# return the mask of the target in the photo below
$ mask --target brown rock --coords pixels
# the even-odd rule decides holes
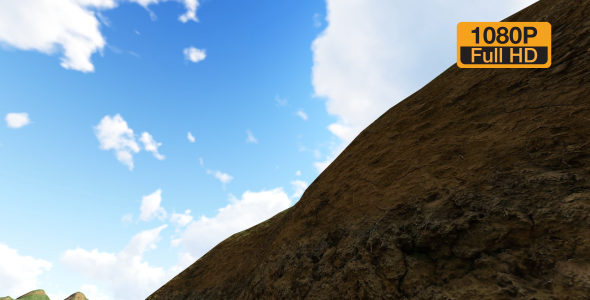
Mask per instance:
[[[548,69],[463,69],[453,66],[420,90],[389,110],[360,134],[334,162],[314,181],[297,204],[263,223],[227,239],[150,296],[149,300],[208,299],[588,299],[590,292],[590,68],[590,0],[542,0],[504,21],[549,21],[553,30],[553,66]]]

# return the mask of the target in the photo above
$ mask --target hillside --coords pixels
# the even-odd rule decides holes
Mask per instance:
[[[79,292],[77,292],[64,299],[67,300],[88,300],[83,293]]]
[[[17,298],[17,300],[50,300],[50,299],[46,294],[44,290],[40,289],[38,289],[25,294]],[[83,293],[79,292],[76,292],[64,300],[88,300]],[[14,299],[9,296],[5,296],[7,297],[1,297],[0,300],[12,300]]]
[[[553,65],[547,69],[461,69],[454,65],[417,92],[389,110],[363,131],[310,186],[296,205],[265,222],[225,240],[150,296],[147,300],[248,299],[587,299],[590,289],[590,32],[590,1],[570,0],[542,0],[510,17],[504,21],[546,21],[553,25]]]

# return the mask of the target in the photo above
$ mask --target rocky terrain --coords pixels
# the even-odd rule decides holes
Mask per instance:
[[[553,48],[552,65],[549,69],[461,69],[454,65],[417,92],[389,110],[363,131],[310,186],[297,204],[267,221],[228,238],[150,296],[150,300],[242,299],[590,299],[590,0],[542,0],[503,21],[543,21],[552,23]]]

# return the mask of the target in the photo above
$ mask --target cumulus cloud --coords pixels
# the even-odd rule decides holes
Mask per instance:
[[[295,175],[298,176],[302,175],[301,174],[301,171],[297,170],[299,171],[296,171]]]
[[[182,242],[182,238],[179,238],[171,240],[171,247],[178,247]]]
[[[190,223],[193,219],[194,218],[190,215],[191,211],[192,210],[187,210],[183,213],[174,213],[170,218],[170,222],[177,225],[179,227],[183,227]]]
[[[207,170],[207,174],[208,174],[212,175],[223,183],[223,187],[225,188],[225,184],[229,183],[233,178],[232,176],[226,173],[220,172],[222,171],[217,171]]]
[[[49,299],[65,299],[72,294],[67,294],[60,290],[59,292],[55,293],[48,289],[45,289],[45,291]]]
[[[195,141],[195,137],[190,133],[192,132],[188,132],[187,139],[188,137],[189,142],[194,143]]]
[[[184,3],[187,10],[185,14],[179,16],[179,20],[184,23],[185,23],[190,20],[197,22],[198,20],[196,16],[196,11],[200,3],[196,0],[183,0]]]
[[[132,223],[133,215],[134,214],[127,214],[123,216],[121,220],[124,223]]]
[[[5,118],[8,127],[11,128],[20,128],[27,125],[31,123],[30,119],[29,118],[28,113],[8,113]]]
[[[31,0],[27,1],[0,1],[0,42],[21,50],[33,50],[48,54],[56,53],[58,49],[63,49],[63,55],[61,59],[61,67],[86,72],[94,72],[94,67],[90,60],[92,54],[103,49],[106,42],[99,29],[100,24],[93,10],[99,10],[110,9],[116,7],[116,2],[112,0]]]
[[[292,200],[294,198],[298,198],[302,196],[305,190],[308,186],[307,182],[300,180],[295,180],[290,182],[293,188],[295,191],[291,196]]]
[[[36,259],[30,256],[23,256],[18,254],[17,250],[9,248],[8,245],[0,244],[0,289],[5,295],[19,296],[33,290],[37,289],[37,277],[45,271],[49,271],[53,265],[49,262],[41,259]]]
[[[142,201],[140,208],[141,213],[140,214],[139,219],[147,222],[157,217],[158,219],[162,220],[166,218],[167,214],[164,208],[160,206],[162,199],[161,194],[162,192],[160,188],[153,193],[147,196],[143,196]]]
[[[302,110],[298,110],[296,113],[296,115],[297,115],[303,119],[304,120],[308,120],[308,117],[306,113]]]
[[[116,158],[132,171],[134,166],[133,161],[133,154],[137,153],[141,150],[135,138],[134,131],[130,128],[125,120],[118,114],[113,117],[106,115],[94,129],[95,134],[100,144],[99,148],[103,150],[114,150]],[[140,140],[143,144],[146,151],[152,152],[156,158],[161,160],[165,158],[164,156],[158,153],[158,147],[162,144],[156,142],[150,134],[145,132],[141,135]]]
[[[201,167],[205,166],[204,165],[204,162],[202,158],[200,156],[199,158],[199,162]]]
[[[109,300],[108,296],[105,295],[99,291],[97,285],[85,284],[81,286],[80,291],[82,293],[85,295],[87,299],[98,300]]]
[[[218,210],[218,214],[214,217],[210,218],[203,216],[189,224],[182,235],[182,243],[192,257],[199,258],[217,244],[233,234],[251,227],[269,218],[291,206],[291,201],[282,188],[278,188],[271,190],[263,190],[259,192],[246,191],[239,200],[230,193],[230,204]]]
[[[151,266],[144,260],[143,256],[146,251],[156,248],[156,244],[160,239],[160,232],[168,226],[163,225],[154,229],[143,231],[135,235],[124,249],[118,253],[100,252],[96,249],[89,251],[80,248],[65,251],[60,260],[69,269],[86,278],[105,282],[116,299],[138,300],[144,299],[170,279],[177,274],[178,268],[172,268],[168,270]],[[94,287],[86,286],[88,292],[95,292]],[[98,299],[105,296],[97,292]]]
[[[198,49],[194,47],[184,48],[183,52],[186,60],[188,60],[194,63],[196,63],[205,59],[206,58],[206,54],[205,49]]]
[[[158,151],[158,147],[162,145],[161,143],[157,143],[153,138],[148,132],[143,132],[140,138],[140,140],[143,144],[144,145],[144,149],[149,152],[152,152],[154,156],[155,157],[160,160],[164,160],[165,156],[160,154]]]
[[[135,139],[134,134],[132,129],[128,127],[127,122],[118,114],[113,117],[105,116],[95,128],[94,126],[95,134],[100,143],[100,149],[105,150],[114,150],[118,160],[125,165],[131,170],[133,169],[133,160],[132,153],[136,153],[140,151],[140,149]]]
[[[251,131],[249,130],[247,130],[246,133],[247,133],[247,137],[246,142],[249,143],[258,143],[258,141]]]
[[[327,27],[312,43],[313,58],[312,79],[315,95],[325,99],[327,112],[337,117],[338,121],[328,126],[329,131],[340,139],[343,146],[335,147],[323,162],[314,163],[318,170],[322,170],[367,126],[388,109],[425,84],[456,61],[456,23],[464,21],[498,21],[536,1],[533,0],[504,0],[491,2],[482,0],[441,1],[429,0],[418,3],[410,1],[366,0],[341,1],[337,0],[327,0]]]
[[[62,51],[61,66],[68,69],[86,72],[94,72],[94,67],[90,57],[95,53],[103,51],[106,41],[100,30],[100,12],[114,8],[124,0],[21,0],[19,1],[0,1],[0,43],[17,49],[38,51],[47,55]],[[186,22],[190,20],[197,21],[196,13],[199,2],[195,0],[177,0],[185,5],[186,12],[178,17],[181,22]],[[161,3],[167,0],[129,0],[141,5],[147,9],[148,5]]]

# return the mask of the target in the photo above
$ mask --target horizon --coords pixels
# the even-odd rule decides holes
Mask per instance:
[[[59,0],[10,0],[0,3],[0,78],[3,85],[0,134],[0,211],[0,296],[18,297],[40,288],[53,300],[64,299],[79,290],[90,300],[131,300],[144,299],[228,236],[260,223],[295,204],[307,188],[366,126],[456,62],[456,25],[460,22],[500,21],[537,1],[529,0],[489,2],[463,0],[451,4],[433,0],[417,3],[382,1],[283,1],[231,2],[187,0]]]

